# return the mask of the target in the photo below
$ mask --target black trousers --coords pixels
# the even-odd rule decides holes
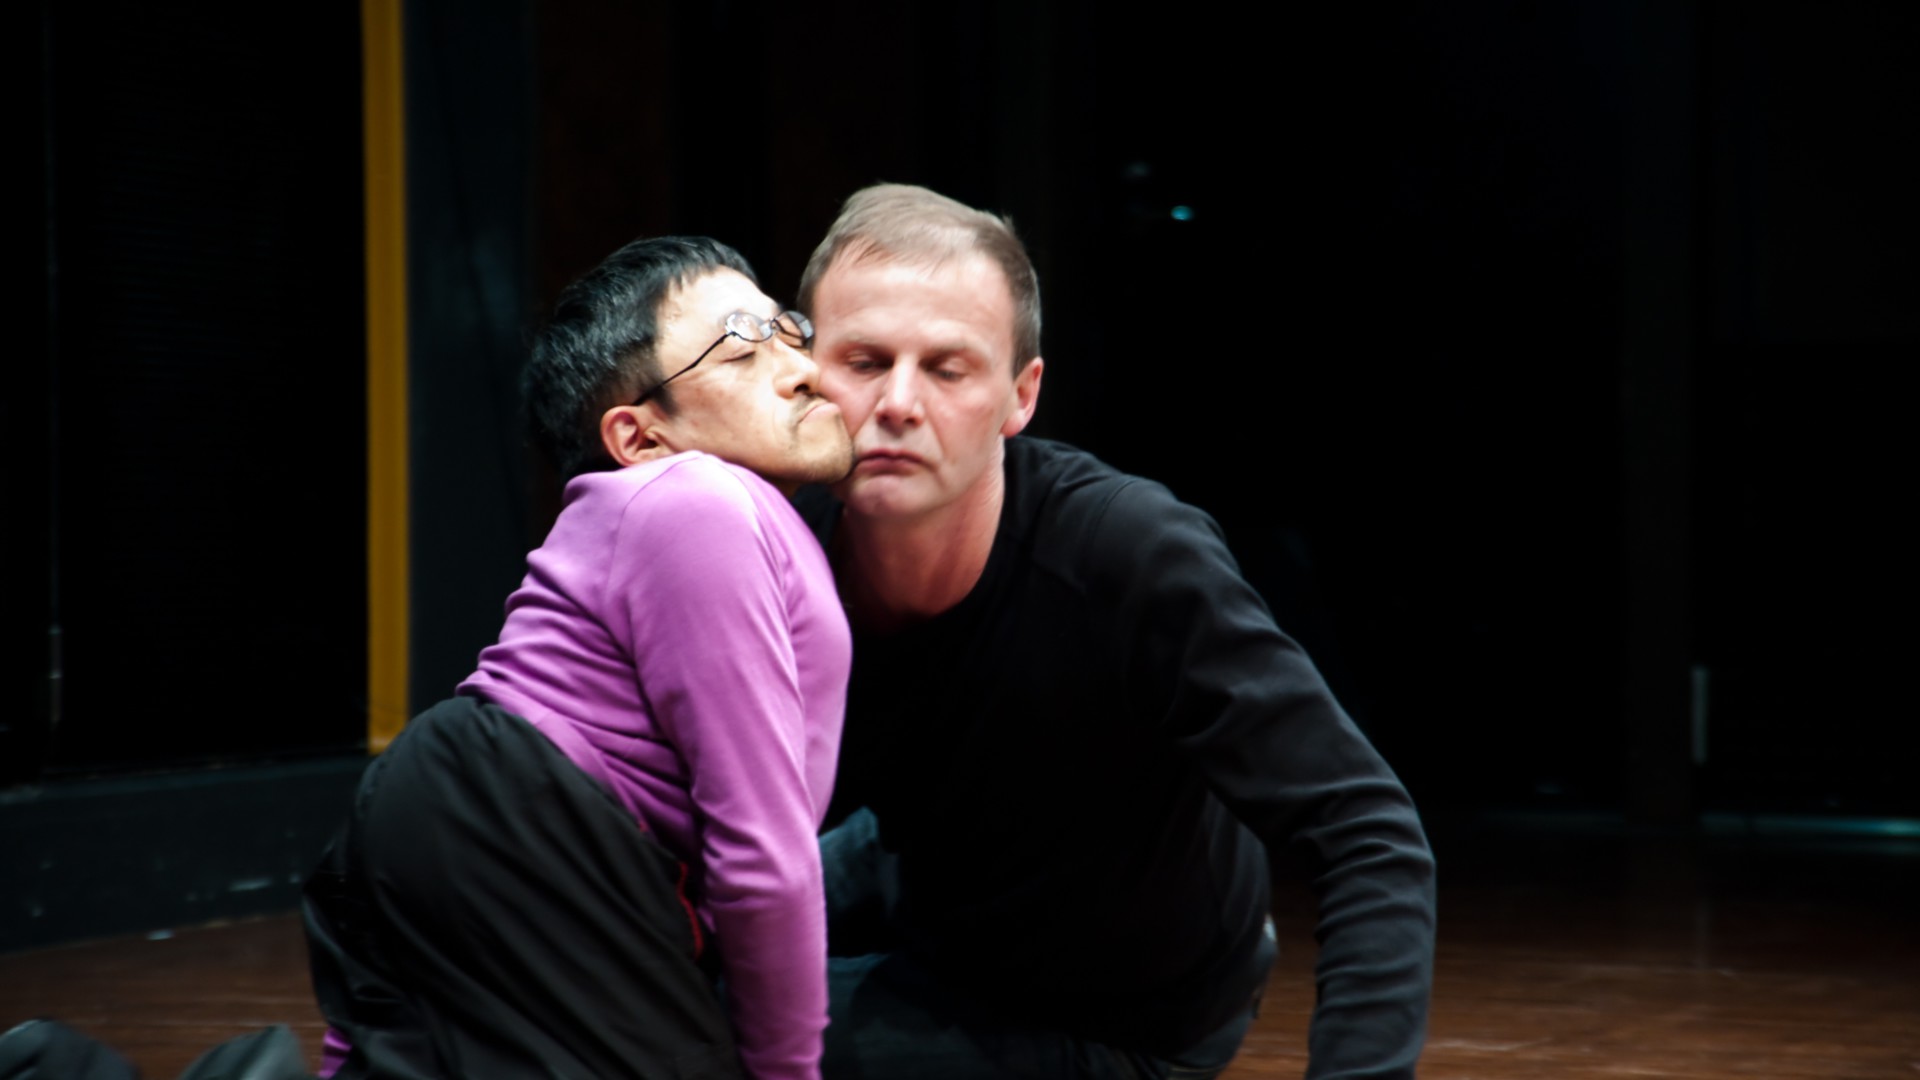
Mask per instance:
[[[474,700],[456,697],[422,714],[367,768],[346,826],[308,882],[303,905],[315,989],[325,1016],[354,1046],[338,1078],[728,1078],[741,1075],[730,1026],[684,893],[685,867],[644,832],[612,796],[521,718]]]

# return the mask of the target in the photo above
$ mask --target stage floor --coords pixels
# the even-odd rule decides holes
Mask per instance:
[[[1505,820],[1434,829],[1441,872],[1441,925],[1429,1038],[1420,1074],[1431,1080],[1638,1078],[1837,1080],[1920,1077],[1920,838],[1857,830],[1851,834],[1739,821],[1688,838],[1639,833],[1593,822]],[[173,1080],[199,1053],[224,1040],[276,1022],[290,1025],[316,1061],[322,1028],[310,998],[298,919],[290,914],[0,956],[0,1030],[37,1015],[56,1018],[114,1046],[153,1080]],[[1301,1076],[1311,1007],[1313,945],[1304,897],[1287,892],[1278,915],[1284,951],[1255,1031],[1227,1078],[1243,1080]]]

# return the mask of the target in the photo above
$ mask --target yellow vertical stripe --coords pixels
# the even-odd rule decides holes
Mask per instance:
[[[407,432],[407,307],[402,0],[362,0],[363,114],[365,174],[368,470],[368,739],[370,752],[383,751],[408,718],[409,546]]]

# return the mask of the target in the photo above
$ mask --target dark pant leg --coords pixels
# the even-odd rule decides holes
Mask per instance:
[[[313,1080],[312,1074],[306,1069],[299,1040],[286,1024],[274,1024],[223,1042],[197,1057],[175,1080]]]
[[[376,1075],[387,1080],[433,1080],[444,1075],[424,1018],[388,975],[389,966],[379,941],[378,910],[363,875],[353,868],[364,865],[359,853],[359,804],[349,824],[334,840],[306,884],[302,905],[312,979],[321,1010],[331,1026],[352,1040],[353,1055],[335,1075],[339,1080]],[[362,796],[376,785],[385,757],[373,761],[361,783]]]
[[[953,992],[905,952],[908,944],[900,912],[897,858],[880,846],[877,819],[863,807],[821,837],[821,851],[828,919],[830,1024],[825,1035],[822,1068],[824,1080],[881,1080],[903,1076],[919,1080],[970,1080],[987,1077],[1135,1076],[1129,1072],[1095,1072],[1074,1068],[1075,1041],[1062,1034],[1019,1027],[994,1014],[989,1006]]]
[[[608,794],[522,719],[467,699],[452,699],[416,718],[364,777],[348,828],[308,887],[306,905],[317,992],[328,1018],[355,1046],[339,1077],[731,1077],[740,1075],[728,1019],[698,958],[693,916],[681,893],[682,869]]]
[[[906,1076],[918,1080],[972,1080],[995,1077],[1041,1080],[1202,1080],[1219,1075],[1232,1060],[1252,1023],[1252,1005],[1213,1034],[1174,1057],[1164,1058],[1013,1020],[995,1009],[993,1001],[949,987],[905,953],[829,959],[830,1024],[826,1033],[822,1072],[825,1080],[887,1080]]]
[[[141,1080],[139,1070],[111,1047],[59,1021],[48,1019],[24,1021],[0,1035],[0,1080]]]
[[[896,858],[879,846],[877,819],[863,808],[823,836],[821,842],[829,920],[829,1026],[826,1033],[822,1068],[824,1080],[974,1080],[989,1077],[1092,1080],[1205,1080],[1223,1071],[1237,1052],[1253,1020],[1257,999],[1215,1032],[1173,1057],[1160,1057],[1013,1020],[988,997],[954,988],[924,966],[911,952],[912,933],[901,911]],[[1263,970],[1273,963],[1271,936],[1262,940]]]
[[[876,818],[863,806],[821,837],[820,844],[827,920],[828,950],[831,956],[859,956],[871,953],[892,951],[901,945],[895,924],[898,893],[897,859],[879,845]]]

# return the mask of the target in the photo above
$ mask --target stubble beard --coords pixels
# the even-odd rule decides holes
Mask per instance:
[[[808,450],[803,432],[804,422],[795,426],[791,433],[787,466],[778,479],[799,484],[834,484],[850,475],[854,466],[855,456],[851,438],[841,426],[838,440],[831,440],[829,445]]]

